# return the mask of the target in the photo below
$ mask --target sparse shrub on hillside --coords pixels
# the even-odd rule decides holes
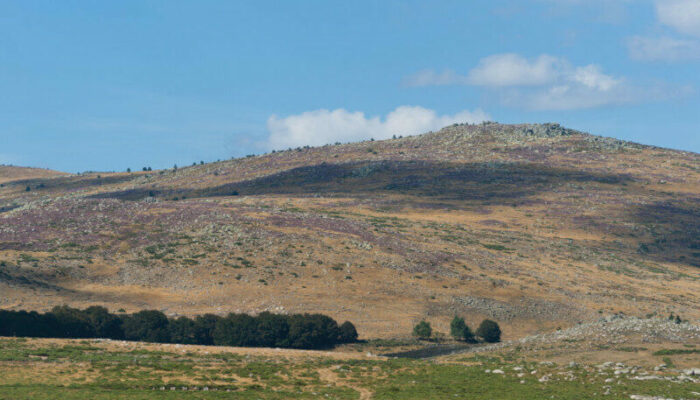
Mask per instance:
[[[357,341],[358,334],[354,325],[350,321],[345,321],[339,328],[339,343],[352,343]]]
[[[501,338],[501,331],[499,325],[495,322],[491,320],[485,319],[480,325],[476,331],[476,335],[481,338],[488,343],[493,343],[500,342]]]
[[[459,340],[463,340],[469,342],[474,342],[475,340],[474,335],[470,328],[466,324],[463,318],[455,316],[451,322],[450,327],[450,332],[454,339]]]
[[[431,324],[425,321],[421,321],[416,325],[414,326],[413,331],[413,335],[421,339],[425,340],[429,339],[432,335],[432,329]]]

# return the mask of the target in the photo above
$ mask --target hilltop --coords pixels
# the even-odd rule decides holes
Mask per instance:
[[[8,165],[0,165],[0,184],[4,184],[9,182],[25,180],[48,178],[68,175],[68,174],[47,169],[20,167]]]
[[[471,326],[486,317],[500,322],[507,339],[569,327],[617,312],[636,316],[677,314],[687,319],[700,319],[700,155],[600,137],[551,124],[485,125],[456,125],[418,136],[278,151],[268,154],[167,170],[126,173],[42,174],[11,173],[0,189],[0,308],[45,310],[58,303],[82,307],[99,303],[113,310],[160,309],[170,315],[240,312],[320,312],[355,323],[362,338],[407,336],[416,320],[427,319],[441,332],[447,332],[452,315],[463,315]]]

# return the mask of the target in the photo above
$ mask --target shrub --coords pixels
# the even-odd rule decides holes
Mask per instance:
[[[495,322],[491,320],[485,319],[480,325],[477,330],[476,334],[483,339],[486,343],[493,343],[500,342],[501,335],[501,331],[499,325]]]
[[[421,339],[428,339],[431,337],[432,333],[432,329],[431,324],[423,320],[418,323],[418,324],[414,326],[413,331],[413,335]]]
[[[357,341],[358,334],[354,325],[350,321],[345,321],[339,328],[339,335],[338,339],[339,343],[352,343]]]

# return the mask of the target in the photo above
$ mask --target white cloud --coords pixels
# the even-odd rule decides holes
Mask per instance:
[[[654,36],[650,37],[634,36],[627,40],[628,53],[632,59],[643,61],[654,61],[671,62],[700,60],[700,41],[692,36],[700,37],[700,0],[655,0],[657,21],[675,30],[675,35]]]
[[[466,82],[473,85],[484,86],[519,86],[540,85],[549,83],[555,80],[561,68],[561,62],[558,58],[547,55],[542,55],[531,61],[516,54],[508,53],[495,55],[481,59],[477,66],[470,71],[467,76]]]
[[[544,54],[531,60],[516,54],[507,53],[490,56],[482,59],[465,76],[449,71],[438,73],[423,71],[408,78],[407,81],[415,86],[440,85],[462,85],[481,86],[498,93],[506,104],[526,109],[547,110],[575,109],[596,107],[612,104],[620,104],[638,101],[639,95],[642,91],[629,85],[623,78],[604,73],[600,66],[593,64],[581,66],[574,66],[567,59]]]
[[[633,59],[643,61],[656,61],[671,62],[689,60],[700,60],[700,42],[695,40],[677,39],[669,37],[663,37],[653,38],[636,36],[629,39],[627,44],[630,55]]]
[[[422,87],[420,86],[440,86],[444,85],[467,84],[467,78],[458,74],[451,70],[445,70],[441,72],[437,72],[432,70],[423,70],[413,75],[406,77],[403,82],[406,86]]]
[[[591,108],[614,105],[632,104],[653,101],[657,101],[686,96],[695,92],[688,86],[673,86],[666,84],[658,83],[643,87],[631,85],[621,79],[607,90],[601,89],[600,83],[596,85],[562,84],[540,89],[524,91],[513,91],[503,97],[506,104],[531,110],[569,110]]]
[[[658,0],[656,3],[657,16],[660,22],[677,30],[682,33],[695,36],[700,36],[700,0]]]
[[[476,67],[469,71],[467,75],[460,75],[451,70],[445,70],[441,72],[437,72],[430,70],[424,70],[408,77],[403,81],[407,86],[461,85],[469,85],[493,87],[542,85],[554,81],[560,73],[562,61],[558,58],[547,55],[542,55],[533,60],[529,60],[517,54],[507,53],[494,55],[481,59]]]
[[[371,138],[378,139],[384,139],[389,138],[393,135],[412,135],[438,129],[454,123],[477,123],[489,119],[489,115],[479,109],[472,111],[462,111],[452,115],[438,115],[435,111],[418,106],[400,106],[388,114],[383,119],[379,117],[366,117],[363,112],[351,112],[344,109],[328,110],[324,109],[306,112],[281,118],[273,114],[267,121],[267,128],[269,132],[268,145],[274,149],[279,149],[309,145],[315,146],[336,142],[358,141]]]
[[[580,84],[589,89],[590,89],[602,92],[608,92],[620,83],[620,80],[612,77],[603,73],[602,72],[600,67],[596,65],[589,65],[582,67],[577,67],[571,75],[570,80],[575,83]]]

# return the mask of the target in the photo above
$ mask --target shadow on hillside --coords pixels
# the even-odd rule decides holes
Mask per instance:
[[[53,189],[58,189],[62,191],[70,191],[97,186],[117,184],[129,181],[136,178],[136,174],[132,176],[128,175],[108,176],[98,178],[92,175],[90,176],[72,176],[49,178],[37,178],[13,181],[5,185],[8,187],[18,187],[22,188],[29,187],[33,191],[40,191],[44,190],[49,191]]]
[[[682,262],[700,268],[700,198],[694,197],[684,197],[680,196],[671,201],[658,201],[650,204],[634,206],[629,211],[628,216],[633,222],[645,225],[652,237],[651,241],[640,242],[638,252],[654,259],[662,261]]]
[[[211,197],[218,196],[271,194],[304,195],[363,196],[381,193],[398,193],[419,196],[435,197],[446,200],[478,200],[499,203],[529,196],[557,185],[575,182],[595,182],[609,184],[617,184],[630,180],[628,176],[615,174],[600,174],[528,164],[473,163],[469,164],[425,162],[421,161],[385,161],[336,164],[322,164],[296,168],[256,179],[202,189],[181,189],[164,191],[141,189],[97,194],[94,198],[113,198],[125,200],[137,200],[152,196],[166,199]]]
[[[21,272],[16,268],[12,270],[8,268],[6,268],[0,271],[0,282],[11,285],[29,289],[44,289],[56,291],[66,291],[71,292],[73,291],[61,287],[50,282],[56,278],[50,274],[46,274],[39,272]]]
[[[316,165],[296,168],[255,179],[202,189],[153,190],[139,189],[97,194],[93,198],[112,198],[124,200],[139,200],[151,195],[166,200],[238,195],[289,195],[306,196],[373,197],[394,193],[445,201],[474,201],[486,205],[515,204],[541,192],[550,192],[558,186],[574,183],[595,183],[622,186],[633,179],[627,175],[600,173],[550,167],[539,164],[511,163],[441,163],[426,161],[382,161]],[[625,228],[621,221],[647,226],[654,238],[651,242],[640,237],[638,251],[653,260],[682,262],[700,267],[700,199],[691,197],[664,202],[660,201],[648,204],[628,204],[625,211],[599,219],[582,217],[581,228],[607,232],[617,229],[622,236],[634,236],[635,232]]]

